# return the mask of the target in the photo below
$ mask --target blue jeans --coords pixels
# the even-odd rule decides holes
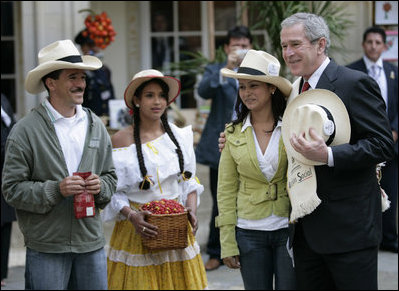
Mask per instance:
[[[27,248],[26,257],[25,280],[25,290],[107,290],[107,262],[104,248],[91,252],[85,253],[46,253],[40,252]]]
[[[236,228],[236,237],[240,253],[241,274],[243,279],[245,290],[273,290],[273,277],[275,277],[275,290],[296,290],[296,283],[295,274],[291,259],[286,248],[288,236],[288,228],[281,229],[273,231],[266,231],[248,230]]]

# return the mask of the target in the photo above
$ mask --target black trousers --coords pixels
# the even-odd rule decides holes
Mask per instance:
[[[295,269],[297,281],[297,286],[299,290],[376,290],[378,289],[378,272],[377,268],[378,256],[378,246],[370,248],[343,253],[331,254],[319,254],[313,251],[309,246],[303,233],[300,221],[295,227],[295,235],[293,243],[293,248],[295,264]]]
[[[386,163],[386,166],[382,167],[382,173],[381,186],[387,194],[391,203],[389,209],[382,213],[382,217],[383,235],[382,244],[385,245],[390,246],[394,245],[398,243],[397,227],[397,223],[398,183],[398,161],[396,157],[395,159],[390,161]]]
[[[1,280],[5,279],[8,275],[8,260],[10,244],[11,234],[12,224],[13,223],[9,222],[8,223],[4,223],[2,227],[1,228]]]
[[[220,239],[219,228],[215,228],[215,218],[218,214],[217,199],[217,193],[218,173],[218,169],[210,168],[210,187],[213,203],[211,218],[209,227],[210,229],[207,245],[207,252],[211,258],[215,258],[220,259]]]

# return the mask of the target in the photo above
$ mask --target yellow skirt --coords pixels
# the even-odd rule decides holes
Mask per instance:
[[[207,282],[206,273],[198,244],[195,240],[190,223],[188,223],[188,246],[184,249],[151,251],[142,246],[141,235],[136,232],[132,223],[126,220],[116,222],[110,242],[110,247],[107,258],[108,276],[108,288],[111,290],[199,290],[207,288]]]

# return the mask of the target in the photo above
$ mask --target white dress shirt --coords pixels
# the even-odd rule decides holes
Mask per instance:
[[[372,61],[365,56],[363,56],[363,59],[365,63],[367,70],[368,74],[375,79],[378,84],[380,88],[381,94],[385,102],[386,106],[386,110],[388,110],[388,98],[387,85],[387,81],[383,67],[383,62],[381,57],[375,62]],[[377,73],[375,77],[371,73],[371,68],[374,64],[377,68]]]
[[[313,73],[309,79],[310,80],[304,80],[304,82],[306,81],[310,84],[310,88],[308,90],[314,89],[319,81],[320,78],[322,74],[330,62],[330,60],[327,56],[326,58],[317,70]],[[328,160],[327,164],[329,167],[333,167],[334,165],[333,155],[331,147],[329,147],[327,148],[328,152]]]
[[[5,109],[4,111],[2,105],[1,108],[1,117],[6,126],[9,127],[12,121],[11,122],[11,118],[5,111]]]
[[[61,115],[50,103],[47,98],[42,104],[46,109],[49,116],[54,125],[57,136],[61,145],[61,146],[70,177],[77,171],[82,157],[88,125],[88,121],[87,116],[81,105],[76,105],[76,114],[73,116],[68,118]]]

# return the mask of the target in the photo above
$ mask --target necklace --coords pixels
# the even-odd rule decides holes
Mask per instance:
[[[263,129],[261,130],[265,133],[263,134],[270,135],[271,135],[276,127],[276,125],[273,125],[273,126],[272,130],[266,131],[268,130],[263,130]]]

